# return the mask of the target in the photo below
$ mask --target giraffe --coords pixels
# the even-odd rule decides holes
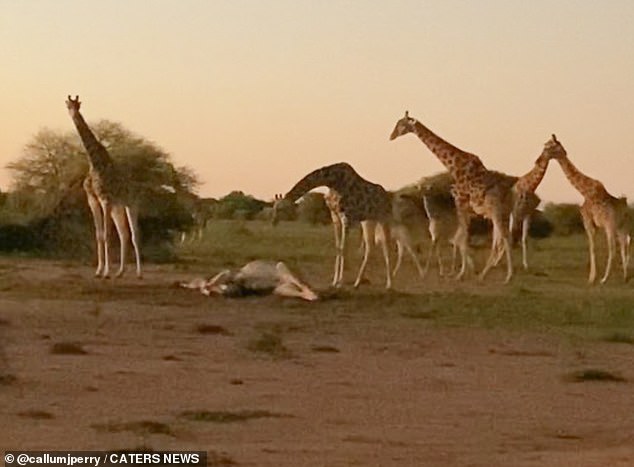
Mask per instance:
[[[191,212],[191,216],[192,224],[187,229],[180,231],[180,243],[184,244],[189,237],[189,242],[199,241],[202,240],[206,228],[213,215],[213,206],[216,202],[216,200],[212,198],[201,198],[194,194],[187,195],[185,200]]]
[[[422,210],[417,204],[417,200],[413,197],[407,194],[388,192],[391,197],[392,207],[392,220],[390,228],[390,237],[395,243],[397,250],[397,259],[394,267],[392,271],[392,277],[395,277],[402,263],[402,261],[405,251],[409,254],[415,265],[421,279],[425,277],[425,272],[414,250],[412,236],[412,232],[415,228],[417,224],[422,222],[424,218]],[[341,233],[342,224],[341,219],[341,194],[330,188],[323,198],[329,210],[333,224],[336,245],[338,243]],[[364,236],[362,231],[362,239],[361,248],[365,250]]]
[[[289,270],[285,263],[272,261],[256,260],[248,263],[238,270],[224,270],[209,279],[197,278],[188,281],[178,282],[178,287],[200,290],[203,294],[208,296],[215,294],[232,297],[240,297],[250,295],[263,295],[272,294],[284,297],[300,298],[309,301],[314,301],[319,298],[316,292]]]
[[[478,156],[459,149],[439,137],[417,120],[410,117],[406,110],[404,117],[398,120],[389,140],[413,132],[436,156],[450,172],[454,180],[453,193],[456,205],[458,220],[458,227],[454,240],[458,246],[461,256],[461,268],[456,278],[461,279],[466,271],[467,265],[472,265],[468,244],[468,228],[471,216],[475,214],[489,218],[493,224],[493,243],[487,262],[480,274],[480,280],[484,279],[488,272],[494,264],[497,256],[497,243],[501,242],[506,258],[507,268],[505,283],[509,283],[513,273],[508,222],[512,208],[511,186],[497,173],[487,170]]]
[[[334,286],[342,286],[347,229],[357,223],[361,224],[364,241],[364,256],[354,284],[355,288],[359,286],[363,278],[371,248],[371,236],[375,234],[375,239],[381,246],[386,268],[386,289],[391,288],[392,282],[388,249],[389,239],[389,224],[391,217],[391,200],[387,191],[381,186],[363,179],[349,164],[342,162],[326,166],[315,170],[304,177],[284,196],[277,196],[273,208],[273,223],[276,223],[277,211],[283,203],[293,203],[311,189],[321,186],[325,186],[336,191],[339,195],[339,222],[341,223],[340,236],[335,229],[336,252],[334,278],[332,282]]]
[[[422,181],[417,187],[422,197],[424,210],[429,223],[428,228],[431,243],[424,269],[426,274],[435,255],[438,266],[438,273],[442,278],[445,274],[441,251],[441,244],[445,239],[452,247],[452,262],[449,272],[454,273],[457,250],[457,246],[454,238],[457,232],[458,222],[455,205],[454,198],[451,192],[451,186],[445,191],[441,191],[435,190],[433,186],[426,181]]]
[[[541,200],[535,193],[545,174],[551,157],[547,153],[542,153],[536,160],[532,169],[528,172],[519,178],[513,186],[513,208],[510,218],[510,230],[512,234],[521,230],[522,263],[525,270],[528,270],[527,247],[527,241],[531,220]]]
[[[95,136],[79,111],[81,103],[77,95],[73,100],[69,94],[66,105],[88,155],[89,165],[89,172],[84,181],[83,186],[94,221],[98,263],[94,276],[109,277],[109,240],[110,221],[113,220],[120,242],[120,265],[116,276],[120,277],[124,273],[128,244],[131,240],[135,255],[137,277],[142,278],[140,252],[138,241],[138,227],[137,212],[126,200],[126,187],[121,186],[116,166],[108,152]]]
[[[617,198],[611,195],[600,181],[594,179],[584,174],[569,160],[566,150],[553,133],[551,139],[544,145],[544,153],[550,157],[556,159],[570,183],[585,199],[580,209],[588,240],[590,261],[590,269],[588,281],[591,285],[596,281],[595,235],[597,228],[605,231],[608,248],[608,257],[604,274],[600,283],[605,283],[609,277],[616,248],[616,243],[619,243],[624,281],[627,281],[630,252],[631,235],[628,229],[628,209],[626,197]]]

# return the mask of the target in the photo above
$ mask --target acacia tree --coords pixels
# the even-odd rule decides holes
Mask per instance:
[[[12,188],[4,211],[5,217],[12,221],[33,224],[43,242],[57,244],[63,249],[67,244],[86,244],[89,251],[92,247],[92,238],[88,233],[92,227],[81,184],[88,171],[87,157],[76,132],[62,133],[42,128],[25,147],[21,157],[7,166],[13,173]],[[169,155],[157,145],[129,131],[119,124],[104,120],[92,125],[93,130],[114,160],[120,176],[139,209],[141,229],[144,243],[155,237],[160,240],[166,240],[172,230],[180,230],[192,221],[183,199],[192,195],[198,183],[196,176],[190,168],[174,166]]]

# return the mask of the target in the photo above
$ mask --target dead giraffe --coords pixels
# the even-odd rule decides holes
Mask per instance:
[[[343,277],[346,237],[348,228],[356,224],[361,223],[364,239],[364,256],[354,286],[358,287],[362,280],[370,253],[372,236],[376,234],[376,238],[382,249],[386,267],[386,288],[391,288],[392,281],[388,249],[389,239],[389,224],[391,217],[391,202],[390,197],[386,190],[378,184],[372,183],[364,179],[348,164],[342,162],[323,167],[312,172],[304,177],[284,196],[277,196],[273,209],[273,223],[277,218],[277,211],[283,203],[293,203],[311,189],[321,186],[325,186],[336,191],[340,196],[340,211],[341,233],[338,239],[335,233],[336,247],[335,271],[332,284],[339,287],[342,283]]]
[[[405,112],[405,116],[398,121],[390,137],[391,141],[408,133],[414,133],[434,153],[450,172],[454,180],[453,194],[455,199],[458,219],[458,229],[454,239],[459,249],[462,260],[460,272],[455,276],[459,279],[464,276],[468,264],[472,264],[468,244],[468,226],[473,213],[484,216],[493,222],[493,241],[491,251],[485,266],[479,276],[482,280],[494,265],[497,255],[496,245],[500,242],[506,257],[507,267],[505,283],[509,282],[513,274],[509,232],[508,227],[512,204],[511,186],[493,172],[488,170],[477,156],[463,151],[445,141]]]
[[[309,301],[314,301],[318,299],[317,293],[290,271],[284,262],[278,262],[257,260],[248,263],[240,269],[234,270],[224,270],[209,279],[199,278],[184,282],[179,282],[178,286],[190,289],[197,289],[207,296],[214,294],[232,297],[238,297],[250,295],[262,295],[271,294],[286,297],[300,298]]]
[[[94,221],[98,262],[95,275],[105,278],[109,276],[109,240],[110,220],[114,222],[120,241],[120,266],[116,276],[120,276],[124,273],[128,244],[131,241],[135,253],[137,278],[142,276],[140,252],[138,241],[138,225],[136,209],[132,207],[126,195],[127,189],[122,184],[114,162],[103,145],[97,139],[85,121],[79,110],[81,103],[77,95],[73,100],[69,94],[66,105],[88,155],[89,163],[89,171],[83,185]]]
[[[597,228],[605,231],[608,248],[608,257],[604,274],[600,283],[605,283],[609,277],[616,248],[616,243],[619,242],[623,274],[623,279],[627,281],[630,250],[631,236],[627,226],[628,218],[628,209],[626,197],[617,198],[608,193],[603,184],[599,181],[589,177],[576,168],[568,158],[566,150],[553,134],[552,137],[545,145],[543,153],[549,157],[556,159],[560,165],[565,175],[572,185],[584,198],[584,202],[580,209],[589,244],[590,268],[588,281],[591,285],[596,279],[595,235]]]

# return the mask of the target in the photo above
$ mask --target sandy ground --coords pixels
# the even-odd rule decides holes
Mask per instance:
[[[240,300],[208,299],[193,292],[167,287],[173,281],[188,275],[150,267],[144,280],[95,281],[89,269],[57,263],[26,261],[19,264],[3,260],[0,278],[0,331],[4,378],[0,387],[0,446],[4,449],[203,449],[210,452],[210,465],[279,466],[392,466],[634,466],[634,400],[631,382],[567,382],[565,375],[585,367],[607,368],[634,380],[634,345],[593,342],[574,343],[558,334],[533,334],[481,329],[439,328],[429,321],[350,310],[341,298],[312,305],[272,297]],[[256,418],[223,423],[190,419],[186,412],[205,418],[217,411]],[[272,336],[279,336],[285,349],[271,354],[257,341]],[[76,343],[87,353],[79,355],[52,353],[54,345]]]

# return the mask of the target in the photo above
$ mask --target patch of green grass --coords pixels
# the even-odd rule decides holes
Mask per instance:
[[[572,382],[601,381],[599,382],[624,382],[628,381],[625,378],[618,374],[603,370],[599,369],[586,369],[584,370],[576,371],[566,376],[565,380]]]
[[[114,422],[101,424],[94,424],[90,426],[98,431],[114,433],[128,431],[133,432],[138,435],[157,434],[161,434],[170,436],[174,436],[168,424],[160,422],[145,420],[140,421],[115,423]]]
[[[603,337],[602,341],[603,340],[607,342],[617,343],[634,344],[634,337],[630,334],[619,332],[614,332]]]
[[[206,324],[201,324],[196,327],[196,332],[200,334],[207,334],[218,335],[229,336],[233,334],[223,327],[218,325]]]
[[[191,421],[217,423],[229,423],[242,422],[253,419],[266,418],[276,418],[287,417],[289,416],[264,410],[243,410],[234,412],[230,411],[211,411],[201,410],[199,411],[186,411],[181,413],[180,417]]]
[[[313,352],[334,353],[339,353],[340,351],[339,349],[333,346],[325,345],[317,345],[310,347]]]
[[[30,418],[42,420],[47,419],[53,419],[54,417],[51,413],[41,410],[29,410],[27,411],[20,412],[19,411],[18,416],[25,418]]]
[[[282,358],[290,356],[290,350],[283,344],[281,336],[279,334],[265,331],[255,338],[249,341],[247,345],[248,350],[253,352],[266,354],[276,358]]]
[[[13,384],[17,381],[17,377],[15,375],[8,373],[0,373],[0,386],[8,386]]]
[[[82,346],[81,344],[73,342],[59,342],[52,345],[50,351],[52,354],[63,355],[87,355],[88,353]]]

